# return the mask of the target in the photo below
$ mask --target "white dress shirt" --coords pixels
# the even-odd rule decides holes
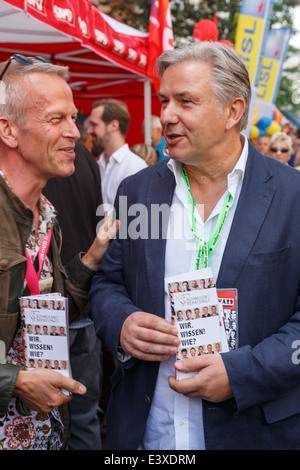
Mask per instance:
[[[131,151],[130,150],[128,144],[125,144],[111,155],[107,165],[106,164],[104,153],[101,154],[98,162],[100,170],[101,180],[102,195],[104,210],[109,212],[113,207],[115,198],[119,185],[124,178],[133,174],[147,167],[146,162],[140,157]]]
[[[205,448],[202,413],[202,398],[189,398],[175,392],[168,386],[168,376],[174,376],[174,370],[175,355],[167,361],[161,362],[158,375],[155,392],[147,422],[145,435],[140,448],[150,450],[200,450]],[[169,224],[172,228],[167,236],[165,266],[165,277],[169,277],[195,270],[196,254],[194,237],[190,229],[186,207],[188,203],[188,193],[186,184],[181,173],[182,164],[170,159],[168,166],[175,176],[176,184],[172,204]],[[233,198],[227,217],[217,244],[209,259],[209,266],[215,279],[217,278],[223,254],[241,190],[248,153],[248,142],[245,137],[243,151],[234,169],[228,176],[228,189]],[[225,192],[204,224],[197,210],[195,213],[197,233],[203,233],[205,241],[208,241],[213,232],[226,195],[227,191]],[[169,322],[171,319],[171,312],[168,292],[165,291],[165,317]],[[177,233],[176,238],[170,233]],[[181,238],[177,235],[181,233]]]

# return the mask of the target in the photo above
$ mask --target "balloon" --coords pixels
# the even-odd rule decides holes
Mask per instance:
[[[281,132],[282,129],[278,122],[274,121],[272,121],[269,127],[266,128],[267,133],[272,136],[273,134],[277,132]]]
[[[282,120],[283,115],[282,114],[279,110],[275,108],[274,112],[275,116],[275,121],[279,123],[280,124]]]
[[[250,139],[254,139],[258,137],[259,135],[259,128],[256,126],[251,126],[251,128]]]
[[[214,12],[213,21],[218,28],[218,18],[216,12],[215,14]]]
[[[217,41],[225,45],[227,45],[227,46],[232,48],[233,49],[235,48],[233,44],[233,43],[228,40],[224,39],[220,39],[222,40]]]
[[[259,137],[266,134],[266,132],[267,134],[266,129],[259,129],[258,127],[259,131],[259,136],[257,137]]]
[[[203,19],[198,22],[195,26],[193,32],[193,36],[196,41],[213,41],[213,42],[217,41],[219,34],[218,28],[215,22],[212,21],[207,19]]]
[[[271,120],[271,119],[267,117],[263,117],[258,121],[257,126],[261,129],[265,129],[270,126],[272,121]]]

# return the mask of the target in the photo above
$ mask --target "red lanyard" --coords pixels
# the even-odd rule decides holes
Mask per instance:
[[[39,280],[40,276],[43,265],[50,245],[52,230],[53,229],[49,228],[46,238],[42,239],[39,250],[38,254],[39,268],[37,273],[35,269],[27,249],[25,249],[26,256],[27,262],[27,267],[26,274],[25,278],[31,295],[40,295]]]

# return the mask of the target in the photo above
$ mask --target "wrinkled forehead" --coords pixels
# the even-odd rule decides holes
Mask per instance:
[[[66,113],[76,113],[76,108],[74,103],[72,91],[66,81],[59,76],[50,74],[49,75],[34,73],[26,76],[26,79],[22,80],[22,90],[27,99],[28,105],[27,110],[36,109],[40,112],[47,110],[48,113],[52,110],[60,109]]]
[[[53,95],[57,95],[59,97],[64,96],[73,99],[72,95],[72,91],[67,83],[64,79],[57,75],[53,74],[31,73],[23,76],[21,80],[22,87],[25,91],[33,96],[40,97],[44,97],[50,99]]]

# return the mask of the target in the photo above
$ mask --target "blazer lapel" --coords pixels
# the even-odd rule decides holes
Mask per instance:
[[[250,146],[248,159],[242,188],[238,204],[225,249],[217,281],[218,288],[229,288],[234,287],[235,283],[254,244],[266,216],[274,194],[275,189],[272,184],[272,175],[267,167],[265,159],[254,149]]]
[[[272,184],[272,174],[268,169],[264,158],[250,145],[249,154],[242,189],[223,257],[217,281],[218,288],[229,288],[233,287],[254,244],[269,209],[275,190]],[[166,238],[162,232],[163,228],[167,228],[168,216],[164,220],[164,224],[160,223],[158,232],[151,219],[151,208],[155,204],[157,208],[165,206],[170,209],[175,187],[175,179],[173,173],[165,166],[158,168],[157,177],[150,180],[147,196],[147,203],[149,223],[149,239],[145,241],[146,267],[152,300],[155,313],[164,316],[164,273],[166,242]],[[151,227],[157,236],[151,236]]]
[[[151,294],[155,313],[162,316],[164,315],[164,271],[166,243],[166,231],[168,226],[169,216],[169,210],[171,206],[175,185],[175,179],[173,174],[166,165],[158,167],[157,177],[150,180],[147,196],[149,239],[145,241],[145,250],[147,271]],[[160,219],[159,225],[157,222],[158,218],[152,214],[154,213],[157,215],[159,207],[162,211],[163,216]]]

